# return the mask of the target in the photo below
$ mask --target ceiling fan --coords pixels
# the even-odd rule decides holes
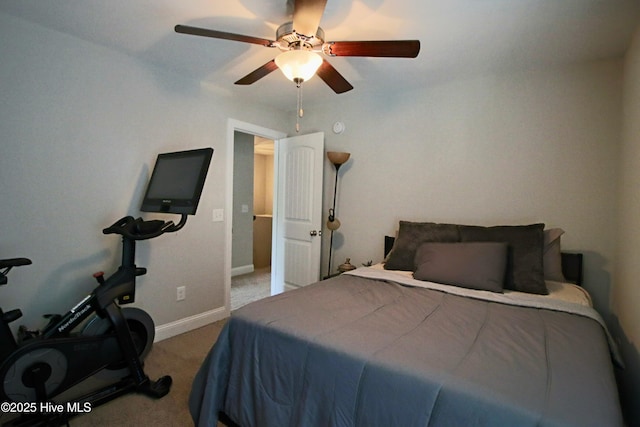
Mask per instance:
[[[278,56],[234,83],[240,85],[249,85],[259,80],[278,68],[299,87],[303,82],[316,74],[336,93],[345,93],[354,87],[327,61],[316,52],[321,52],[328,56],[379,57],[416,58],[420,49],[420,40],[349,41],[325,41],[324,32],[319,24],[324,12],[327,0],[293,0],[293,21],[285,23],[276,30],[276,41],[262,38],[183,25],[175,25],[175,31],[179,33],[252,43],[271,48],[277,48],[282,51]]]

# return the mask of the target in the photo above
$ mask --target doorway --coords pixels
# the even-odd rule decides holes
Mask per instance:
[[[260,137],[274,141],[278,140],[285,137],[285,133],[244,122],[232,119],[228,119],[227,138],[226,163],[227,167],[226,186],[225,209],[229,214],[229,218],[233,218],[235,211],[242,212],[243,207],[241,202],[237,209],[234,205],[234,179],[235,171],[233,166],[235,161],[234,157],[235,136],[237,132],[248,135],[252,142],[254,137]],[[225,308],[229,313],[231,310],[231,292],[233,247],[233,220],[226,221],[225,242],[226,251],[225,272]],[[245,229],[250,229],[253,234],[252,215],[248,218],[251,225],[243,227]],[[248,152],[253,156],[253,149]],[[247,209],[253,206],[249,205]],[[250,171],[251,176],[254,174]]]
[[[233,210],[232,219],[232,272],[230,302],[232,311],[254,301],[271,295],[271,271],[273,202],[274,186],[274,141],[268,138],[235,131],[234,136]]]
[[[274,157],[272,243],[271,285],[270,294],[275,295],[291,288],[303,286],[319,280],[322,215],[322,197],[324,142],[324,133],[320,132],[288,138],[284,133],[229,118],[227,128],[225,206],[228,218],[225,222],[225,311],[230,315],[233,239],[234,229],[233,220],[234,212],[242,212],[243,208],[242,204],[236,207],[234,200],[234,136],[238,133],[262,137],[274,141]],[[252,226],[244,228],[253,230]],[[248,211],[250,205],[246,202]],[[253,215],[247,217],[252,219]]]

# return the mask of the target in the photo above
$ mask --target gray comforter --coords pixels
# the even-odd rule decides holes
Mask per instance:
[[[344,275],[257,302],[236,311],[227,323],[195,378],[190,398],[190,407],[195,423],[200,426],[214,426],[220,410],[242,426],[519,426],[619,426],[622,421],[606,332],[598,321],[584,315],[537,307],[524,307],[449,293],[440,289],[427,289],[407,286],[391,281],[348,275]]]

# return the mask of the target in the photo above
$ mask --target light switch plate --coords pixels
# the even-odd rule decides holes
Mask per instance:
[[[220,222],[224,220],[224,210],[222,209],[213,209],[212,220],[214,222]]]

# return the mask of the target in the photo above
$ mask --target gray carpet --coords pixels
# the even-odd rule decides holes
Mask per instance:
[[[271,283],[271,267],[257,269],[252,273],[236,276],[232,278],[231,291],[231,310],[235,310],[253,301],[264,298],[270,295]]]

